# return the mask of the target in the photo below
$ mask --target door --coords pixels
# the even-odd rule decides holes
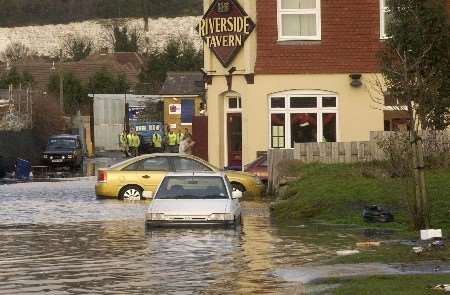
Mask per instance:
[[[241,113],[227,113],[227,137],[228,159],[228,167],[231,169],[241,170],[242,166],[242,117]]]
[[[167,157],[150,157],[134,164],[134,167],[127,168],[133,171],[135,175],[128,175],[134,177],[134,181],[131,182],[132,178],[129,179],[130,183],[137,184],[141,186],[145,191],[151,191],[154,193],[164,177],[170,170],[169,161]]]
[[[208,116],[195,116],[193,119],[192,131],[193,139],[195,143],[193,150],[193,155],[201,158],[206,161],[208,161]]]

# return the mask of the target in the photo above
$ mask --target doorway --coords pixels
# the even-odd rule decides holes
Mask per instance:
[[[235,170],[242,170],[242,117],[241,113],[227,113],[227,139],[228,161],[228,168]]]

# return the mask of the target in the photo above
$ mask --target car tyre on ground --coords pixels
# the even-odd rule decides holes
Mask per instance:
[[[131,186],[127,186],[122,189],[119,194],[119,200],[142,200],[143,198],[143,190],[141,187],[134,185],[129,185]]]

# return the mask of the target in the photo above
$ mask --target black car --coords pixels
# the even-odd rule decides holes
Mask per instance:
[[[50,137],[46,148],[42,156],[43,164],[52,167],[62,167],[79,168],[82,166],[84,154],[80,138],[78,135],[67,135],[63,134]]]

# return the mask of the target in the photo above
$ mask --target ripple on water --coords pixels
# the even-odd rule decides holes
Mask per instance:
[[[127,203],[111,200],[96,200],[91,179],[75,182],[24,184],[0,187],[0,208],[4,214],[0,215],[0,294],[201,294],[278,294],[290,286],[272,275],[273,269],[288,265],[295,266],[317,260],[335,251],[343,243],[334,231],[323,232],[323,238],[330,242],[319,244],[304,228],[292,228],[282,229],[272,225],[267,208],[261,204],[245,206],[244,226],[241,230],[201,229],[165,229],[146,232],[144,225],[145,202]],[[311,229],[317,234],[322,229]]]

